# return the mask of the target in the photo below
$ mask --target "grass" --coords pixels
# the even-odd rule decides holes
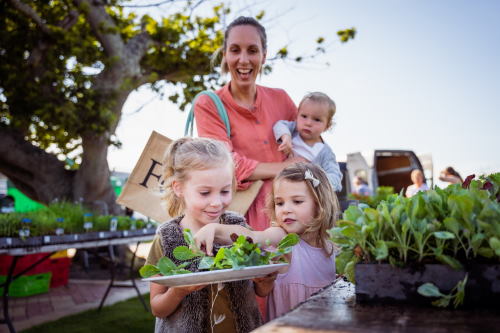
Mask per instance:
[[[105,307],[99,312],[95,309],[70,316],[51,322],[36,326],[21,332],[26,333],[65,333],[69,332],[74,333],[113,333],[117,332],[124,333],[148,332],[149,333],[154,331],[155,319],[150,312],[146,312],[138,298],[137,297]],[[147,302],[149,299],[149,294],[145,294],[144,298]]]

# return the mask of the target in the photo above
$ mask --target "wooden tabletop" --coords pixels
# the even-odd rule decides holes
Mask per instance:
[[[328,287],[327,287],[288,313],[268,323],[253,332],[257,333],[270,332],[310,333],[330,332],[421,332],[430,333],[453,332],[500,332],[500,299],[498,308],[490,309],[478,309],[456,310],[398,304],[356,304],[354,285],[344,281],[340,280]]]

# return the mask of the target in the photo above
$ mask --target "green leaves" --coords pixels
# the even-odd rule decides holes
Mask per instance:
[[[289,233],[291,234],[288,234],[279,242],[278,247],[279,250],[282,250],[286,248],[291,247],[297,244],[299,244],[298,243],[300,239],[298,235],[294,233]]]
[[[500,242],[499,238],[495,237],[491,237],[489,240],[489,244],[493,251],[495,251],[495,254],[500,257]]]
[[[201,254],[197,253],[196,253],[191,250],[186,246],[179,246],[174,249],[173,252],[174,257],[178,260],[183,260],[181,261],[189,260],[196,257],[201,256]]]
[[[376,257],[374,258],[377,260],[383,260],[387,258],[388,254],[388,249],[387,245],[384,241],[380,240],[376,242],[376,247],[374,253]]]
[[[421,285],[417,290],[418,293],[424,296],[429,297],[440,297],[444,296],[434,284],[430,283],[426,283],[422,285]]]
[[[160,273],[160,271],[156,266],[152,265],[144,265],[144,266],[140,268],[139,272],[141,276],[141,277],[146,278],[156,275]]]
[[[433,234],[436,238],[441,239],[453,239],[455,238],[454,234],[451,233],[446,231],[441,231],[437,232],[434,232]]]
[[[441,262],[455,269],[462,269],[464,263],[473,261],[479,256],[497,262],[500,257],[500,205],[498,201],[500,185],[500,173],[484,176],[479,180],[472,180],[468,189],[464,189],[458,185],[451,185],[444,189],[436,188],[409,198],[399,195],[387,195],[375,206],[365,205],[351,206],[343,213],[343,220],[338,221],[336,226],[329,231],[330,239],[340,247],[342,252],[338,257],[338,273],[343,274],[352,269],[349,263],[353,262],[353,258],[366,262],[382,261],[403,266],[411,262]]]
[[[141,277],[145,278],[160,274],[164,276],[191,273],[189,270],[184,269],[189,263],[184,263],[177,266],[172,260],[166,257],[162,257],[158,262],[156,266],[154,265],[144,265],[139,271]]]
[[[427,297],[431,297],[435,298],[438,297],[440,298],[432,302],[433,305],[439,307],[448,307],[451,301],[453,301],[454,309],[463,304],[465,297],[465,287],[467,283],[468,279],[468,274],[466,274],[463,280],[459,281],[449,294],[443,294],[434,284],[430,283],[426,283],[420,286],[416,291],[423,296]]]

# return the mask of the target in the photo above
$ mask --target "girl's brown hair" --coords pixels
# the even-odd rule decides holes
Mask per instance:
[[[272,221],[276,221],[274,193],[274,185],[279,182],[285,180],[292,182],[305,182],[314,199],[316,210],[310,225],[304,233],[316,233],[316,242],[325,252],[329,257],[333,252],[333,247],[328,244],[328,230],[334,227],[340,213],[340,206],[336,195],[324,171],[319,167],[314,164],[300,162],[291,165],[282,170],[275,178],[273,182],[273,186],[267,202],[267,208],[268,214]],[[313,177],[319,181],[318,185],[314,186],[313,181],[305,178],[307,170],[311,173]]]
[[[333,123],[333,118],[336,112],[336,105],[334,101],[327,95],[325,93],[319,92],[311,92],[304,96],[300,103],[299,104],[298,108],[299,112],[302,106],[304,102],[309,101],[307,100],[317,103],[324,104],[328,107],[327,125],[326,129],[330,129],[332,127]]]
[[[185,206],[184,201],[175,194],[172,187],[172,181],[183,182],[189,179],[189,172],[193,170],[205,170],[226,165],[225,163],[229,163],[232,172],[234,173],[234,165],[232,157],[228,149],[224,143],[213,139],[203,138],[194,138],[186,137],[177,140],[171,143],[162,162],[163,168],[163,183],[162,188],[165,192],[163,199],[167,206],[168,213],[172,218],[182,214]],[[232,189],[234,193],[236,183],[234,177]]]

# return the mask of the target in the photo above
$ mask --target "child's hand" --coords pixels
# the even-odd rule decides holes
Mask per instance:
[[[274,287],[274,282],[277,278],[278,272],[274,272],[260,278],[255,278],[251,280],[255,283],[255,291],[258,296],[263,297],[267,296],[273,289]]]
[[[193,292],[196,291],[200,290],[206,287],[207,285],[208,284],[205,284],[201,285],[186,286],[180,287],[174,287],[170,288],[174,294],[180,298],[183,298]]]
[[[198,230],[194,236],[194,240],[196,245],[199,249],[203,251],[209,256],[213,256],[213,244],[215,239],[216,229],[219,223],[210,223]]]
[[[280,141],[281,139],[281,144],[279,145],[278,150],[279,151],[283,152],[284,154],[288,156],[289,155],[292,153],[292,139],[290,135],[289,134],[285,134],[281,136]]]

